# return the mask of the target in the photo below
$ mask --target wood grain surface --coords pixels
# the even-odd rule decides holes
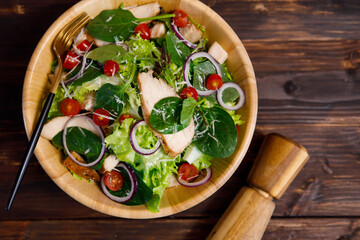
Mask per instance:
[[[360,1],[353,0],[202,0],[226,20],[239,36],[248,52],[254,66],[259,92],[259,107],[258,120],[254,137],[244,161],[235,173],[221,189],[202,203],[184,212],[169,217],[153,220],[131,220],[115,218],[96,212],[80,204],[68,196],[51,181],[34,157],[31,162],[11,212],[3,211],[27,142],[23,124],[21,109],[22,86],[28,62],[36,45],[51,23],[77,1],[73,0],[0,0],[0,7],[0,92],[1,111],[0,126],[0,188],[0,239],[109,239],[205,239],[220,217],[245,182],[247,175],[266,133],[276,132],[289,137],[305,146],[311,157],[309,161],[276,205],[275,211],[263,239],[360,239],[360,59]]]

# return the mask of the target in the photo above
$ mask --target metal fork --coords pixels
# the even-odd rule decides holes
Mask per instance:
[[[72,21],[69,23],[58,33],[53,42],[52,48],[55,54],[58,61],[58,69],[52,86],[46,100],[41,113],[31,137],[26,150],[21,166],[19,170],[8,201],[7,205],[4,209],[9,210],[13,202],[19,187],[24,176],[30,159],[36,146],[48,114],[55,95],[57,89],[60,82],[63,70],[63,66],[61,56],[66,53],[71,46],[73,40],[78,33],[81,29],[90,19],[87,13],[83,12]]]

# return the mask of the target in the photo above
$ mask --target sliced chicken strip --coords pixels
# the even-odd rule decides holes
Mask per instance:
[[[179,30],[182,36],[186,39],[192,43],[196,43],[196,42],[200,41],[203,35],[203,32],[193,24],[191,23],[189,23],[186,27],[182,28],[179,28]]]
[[[148,3],[150,4],[146,4],[131,8],[128,10],[137,18],[144,18],[153,17],[159,14],[160,12],[160,7],[159,3]],[[148,23],[152,21],[146,21],[148,22],[144,22],[144,23]]]
[[[176,91],[163,80],[155,78],[152,76],[153,71],[149,71],[146,73],[140,73],[138,76],[138,85],[140,90],[140,94],[142,102],[142,110],[144,118],[146,122],[149,127],[160,140],[167,155],[173,158],[183,152],[185,148],[189,145],[191,141],[194,136],[195,128],[193,119],[191,120],[190,125],[186,128],[174,134],[162,134],[151,128],[150,121],[150,115],[153,108],[156,103],[162,99],[168,97],[178,97]]]

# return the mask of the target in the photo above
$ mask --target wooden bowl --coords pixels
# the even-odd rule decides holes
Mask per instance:
[[[161,201],[160,212],[152,214],[145,205],[135,206],[126,206],[112,201],[103,194],[98,184],[89,182],[85,180],[76,180],[62,164],[64,156],[47,140],[41,137],[34,152],[44,170],[57,185],[70,196],[86,206],[103,213],[124,218],[155,218],[174,214],[185,210],[199,203],[209,197],[217,190],[230,178],[241,162],[250,144],[255,127],[257,112],[257,90],[255,77],[252,65],[244,47],[235,33],[221,17],[208,7],[199,1],[195,0],[159,0],[160,4],[166,12],[180,8],[184,10],[197,22],[206,27],[209,44],[215,41],[219,42],[228,53],[229,57],[226,63],[235,80],[244,90],[246,97],[245,105],[239,111],[246,123],[241,126],[237,147],[233,155],[223,160],[214,159],[212,167],[213,177],[208,183],[196,188],[188,188],[181,186],[167,189]],[[52,41],[61,28],[68,22],[84,11],[94,18],[101,10],[117,8],[123,0],[82,0],[59,17],[49,28],[36,47],[27,70],[23,90],[23,115],[27,134],[30,135],[41,110],[41,105],[50,88],[47,75],[50,71],[50,63],[54,58],[51,48]],[[125,0],[125,6],[140,5],[154,1],[148,0]]]

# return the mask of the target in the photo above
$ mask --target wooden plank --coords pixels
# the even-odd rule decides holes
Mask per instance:
[[[113,219],[85,220],[68,220],[64,221],[60,220],[40,221],[4,221],[0,222],[0,238],[4,240],[23,239],[50,239],[54,240],[81,239],[85,238],[89,240],[96,239],[176,239],[180,240],[205,239],[218,219],[216,218],[202,218],[188,219],[164,219],[142,220]],[[287,239],[295,239],[299,240],[306,239],[323,240],[336,239],[340,240],[351,239],[360,239],[360,218],[348,218],[318,218],[314,219],[302,218],[272,218],[264,235],[262,240]]]
[[[239,36],[243,40],[247,39],[288,40],[308,40],[321,39],[325,40],[336,39],[351,39],[358,40],[360,33],[358,30],[360,26],[360,8],[357,0],[345,1],[341,0],[337,1],[295,0],[296,1],[287,0],[273,1],[269,0],[261,1],[252,0],[246,1],[228,0],[230,1],[212,0],[203,1],[208,4],[226,20]]]
[[[285,73],[291,73],[321,71],[321,72],[328,71],[330,72],[340,70],[350,71],[357,67],[360,67],[360,40],[349,40],[327,41],[316,40],[296,41],[287,41],[283,40],[279,41],[273,41],[266,39],[260,40],[248,40],[242,41],[245,47],[253,64],[257,77],[263,77],[270,74],[276,74],[276,72]]]
[[[360,239],[360,218],[317,218],[313,219],[305,218],[286,218],[282,219],[278,218],[273,218],[270,223],[263,237],[263,240],[287,239],[308,240],[322,240],[320,239],[327,240],[332,239],[343,240]]]
[[[359,159],[360,151],[359,146],[359,126],[308,124],[262,124],[257,126],[254,138],[247,155],[241,166],[224,186],[211,197],[192,209],[176,215],[174,217],[213,216],[220,216],[244,183],[253,161],[258,151],[265,134],[275,132],[285,135],[304,145],[310,153],[311,158],[307,164],[281,199],[276,202],[275,216],[360,216],[360,194]],[[0,214],[0,219],[50,219],[93,217],[107,217],[83,206],[64,194],[46,175],[34,158],[31,163],[12,210],[8,213]],[[9,134],[7,143],[0,146],[1,155],[0,164],[7,167],[0,168],[0,201],[5,202],[22,156],[25,142],[21,135],[13,136]],[[22,146],[17,150],[10,147],[12,145]],[[42,215],[35,214],[41,210]]]
[[[225,19],[240,37],[243,40],[253,39],[280,40],[318,40],[345,39],[358,40],[360,35],[358,30],[360,27],[360,9],[357,0],[345,1],[340,0],[335,2],[330,0],[322,1],[310,0],[284,1],[258,1],[254,0],[246,1],[229,0],[225,1],[217,0],[203,0],[204,3],[210,6]],[[26,1],[13,1],[0,8],[4,10],[4,14],[0,14],[0,26],[4,33],[13,33],[11,34],[6,34],[0,40],[0,45],[7,43],[7,46],[16,46],[21,43],[22,45],[21,51],[28,54],[32,51],[42,35],[55,19],[78,1],[70,0],[59,2],[54,0],[42,2],[34,0]],[[22,6],[23,15],[14,10],[18,5]],[[46,9],[46,14],[42,14],[42,9]],[[14,35],[13,29],[18,29]],[[11,58],[11,54],[7,54],[8,58]],[[25,35],[27,41],[23,41]],[[5,52],[10,53],[5,48]],[[6,62],[1,59],[2,63]]]

